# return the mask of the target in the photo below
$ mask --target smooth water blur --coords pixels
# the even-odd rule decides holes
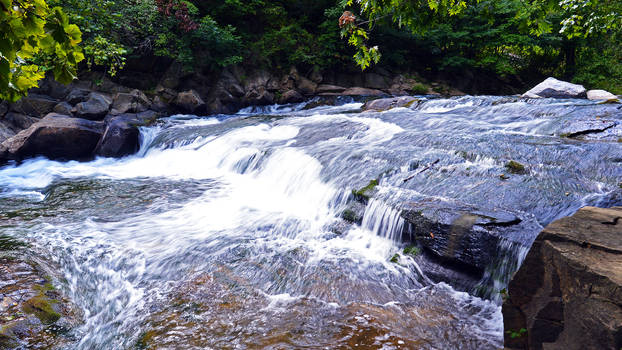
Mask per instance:
[[[481,349],[502,347],[503,328],[500,309],[496,304],[430,281],[413,260],[403,255],[398,265],[389,260],[403,249],[401,207],[420,198],[439,198],[507,210],[535,223],[534,230],[506,236],[499,255],[514,264],[502,274],[510,274],[542,226],[585,205],[621,204],[618,182],[622,175],[622,144],[614,141],[580,141],[558,137],[574,121],[595,117],[621,121],[617,106],[599,105],[581,100],[525,100],[497,97],[465,97],[424,101],[412,109],[402,108],[380,113],[360,112],[361,103],[346,100],[340,105],[304,109],[304,104],[246,109],[235,115],[209,117],[173,116],[154,127],[143,129],[140,153],[121,159],[98,159],[85,163],[36,159],[0,169],[0,232],[30,242],[35,251],[57,269],[56,283],[85,313],[85,324],[75,331],[73,349],[175,348],[366,349]],[[350,198],[351,189],[363,187],[374,178],[381,178],[377,196],[369,202],[361,226],[351,226],[341,235],[332,229]],[[524,163],[529,173],[499,180],[508,159]]]

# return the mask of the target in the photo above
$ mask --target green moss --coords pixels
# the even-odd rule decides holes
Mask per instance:
[[[420,250],[418,247],[414,246],[408,246],[410,247],[406,247],[403,251],[404,254],[407,255],[416,256],[420,254]]]
[[[356,222],[357,220],[357,215],[354,211],[350,209],[347,209],[342,212],[341,217],[345,220],[351,222]]]
[[[5,235],[0,235],[0,251],[8,251],[15,250],[21,247],[25,246],[25,244],[9,236]]]
[[[415,99],[405,104],[404,107],[409,108],[414,104],[419,102],[421,100]]]
[[[421,83],[415,83],[411,88],[412,93],[418,95],[420,95],[427,94],[428,90],[428,87]]]
[[[398,263],[399,261],[399,254],[395,253],[397,254],[394,254],[390,260],[390,262],[394,263]]]
[[[34,314],[42,323],[47,325],[55,323],[62,316],[53,309],[52,305],[57,303],[57,301],[49,298],[43,293],[40,294],[26,301],[22,307],[22,310],[26,313],[30,314]]]
[[[507,168],[510,173],[517,174],[521,174],[525,172],[525,166],[520,163],[513,160],[512,160],[507,163],[506,163],[505,167]]]
[[[368,185],[358,190],[353,190],[353,195],[358,198],[362,198],[367,200],[371,197],[370,192],[374,190],[374,188],[378,185],[378,181],[379,180],[375,179],[370,181]]]

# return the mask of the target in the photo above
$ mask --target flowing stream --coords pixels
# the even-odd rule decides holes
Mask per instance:
[[[390,258],[404,249],[406,223],[399,213],[404,203],[422,198],[438,198],[511,211],[533,224],[528,231],[510,233],[499,247],[499,260],[510,262],[510,269],[492,269],[489,274],[511,274],[543,226],[586,205],[609,206],[622,203],[619,182],[622,178],[622,143],[608,136],[620,134],[622,117],[616,105],[601,105],[583,100],[523,100],[511,97],[464,97],[426,100],[414,106],[382,112],[361,112],[361,103],[346,100],[336,105],[305,109],[305,104],[247,109],[235,115],[204,117],[176,115],[141,131],[141,152],[122,159],[99,159],[89,162],[58,162],[39,158],[0,169],[0,233],[30,243],[30,248],[54,270],[53,281],[83,312],[83,324],[72,331],[72,349],[497,349],[503,346],[503,325],[498,298],[483,299],[427,278],[427,269],[405,255],[397,265]],[[378,194],[368,202],[361,225],[348,225],[339,219],[356,189],[379,177]],[[529,173],[498,179],[509,159],[525,164]],[[596,137],[581,129],[581,123],[611,123]],[[496,289],[501,289],[509,276],[500,277]],[[577,134],[587,140],[563,138]]]

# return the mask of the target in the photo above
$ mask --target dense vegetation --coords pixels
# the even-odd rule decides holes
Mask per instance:
[[[553,75],[584,84],[591,88],[603,88],[622,94],[622,33],[622,6],[618,0],[491,0],[469,1],[447,0],[364,0],[360,1],[334,0],[202,0],[48,0],[48,6],[41,0],[2,0],[0,15],[3,36],[0,40],[0,81],[3,98],[13,98],[51,67],[62,81],[75,74],[75,65],[81,58],[80,50],[74,47],[80,40],[79,31],[68,25],[60,7],[82,32],[81,47],[86,57],[86,68],[104,70],[113,75],[123,68],[128,59],[159,56],[180,62],[187,71],[213,72],[232,64],[286,71],[291,65],[303,70],[351,70],[358,65],[365,68],[374,63],[395,69],[423,72],[484,71],[499,75]],[[60,51],[46,39],[50,23],[60,23],[68,40],[52,35],[53,40],[62,44]],[[345,10],[351,10],[357,17],[353,23],[338,27],[338,19]],[[28,17],[34,11],[44,11],[42,17],[29,26]],[[21,17],[24,29],[16,30],[10,20]],[[11,9],[11,4],[23,9],[19,11]],[[59,20],[46,20],[50,15]],[[30,46],[42,49],[29,50]]]

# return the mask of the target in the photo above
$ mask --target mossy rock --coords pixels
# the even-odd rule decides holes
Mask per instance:
[[[400,259],[399,253],[398,255],[397,253],[393,255],[390,260],[391,263],[398,263]]]
[[[364,200],[366,201],[370,199],[376,186],[378,186],[379,183],[380,182],[376,179],[370,181],[368,185],[358,190],[353,190],[352,192],[356,199],[359,200]]]
[[[416,246],[407,246],[403,251],[403,252],[405,255],[416,256],[420,254],[420,249]]]
[[[516,174],[524,174],[526,173],[526,169],[524,165],[516,161],[512,160],[505,164],[505,168],[511,173]]]
[[[46,296],[45,293],[40,293],[40,294],[28,300],[23,304],[22,309],[25,313],[35,315],[43,324],[48,325],[53,324],[61,318],[60,314],[54,310],[53,305],[59,302]]]

